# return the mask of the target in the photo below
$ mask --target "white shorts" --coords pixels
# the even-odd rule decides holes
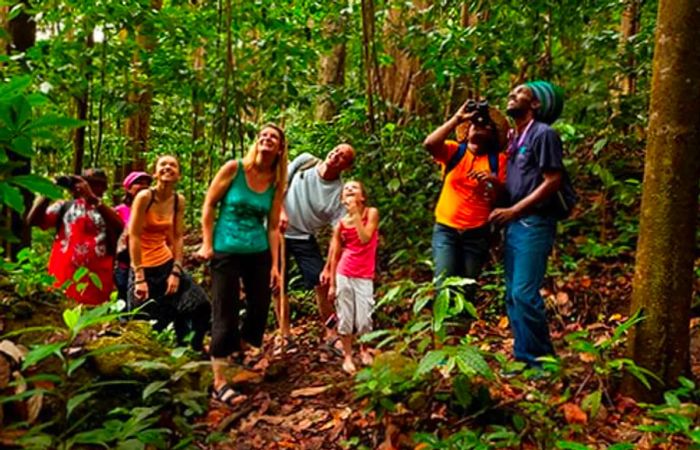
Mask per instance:
[[[337,327],[339,335],[350,335],[354,334],[361,335],[367,333],[372,330],[372,311],[375,303],[373,297],[373,279],[347,277],[337,273],[336,278],[336,296],[335,305],[338,318],[338,323]]]

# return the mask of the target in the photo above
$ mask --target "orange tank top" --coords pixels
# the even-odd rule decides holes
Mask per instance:
[[[152,209],[146,210],[144,223],[141,234],[142,265],[145,267],[154,267],[162,265],[174,257],[171,249],[168,245],[168,241],[172,242],[173,236],[174,221],[173,214],[162,215],[156,214]]]

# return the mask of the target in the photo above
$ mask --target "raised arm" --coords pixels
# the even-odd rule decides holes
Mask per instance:
[[[452,131],[461,123],[470,119],[476,112],[466,112],[466,104],[465,102],[452,117],[435,130],[424,140],[423,145],[431,154],[434,158],[445,160],[444,147],[444,143],[447,139]]]
[[[216,207],[218,203],[223,197],[229,188],[238,168],[238,163],[235,159],[223,165],[212,181],[206,194],[202,210],[202,217],[201,221],[202,229],[202,245],[198,253],[198,257],[205,260],[211,259],[213,255],[213,236],[214,224],[216,216]]]
[[[369,242],[376,229],[378,228],[379,222],[379,214],[376,208],[371,207],[367,209],[367,220],[366,224],[363,224],[361,214],[357,213],[351,214],[351,219],[357,231],[358,237],[363,244]]]
[[[46,215],[46,211],[50,204],[51,200],[45,197],[38,197],[34,202],[30,210],[25,219],[26,223],[30,226],[38,226],[45,230],[53,226],[45,220]]]

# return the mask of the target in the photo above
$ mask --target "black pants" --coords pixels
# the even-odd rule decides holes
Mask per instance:
[[[215,357],[225,357],[240,349],[240,338],[257,347],[261,346],[271,300],[270,278],[271,262],[271,255],[269,251],[249,254],[215,254],[210,264],[212,276],[212,332],[211,355]],[[240,308],[240,279],[242,277],[246,295],[246,316],[240,333],[238,327]]]
[[[194,332],[191,342],[191,347],[196,351],[202,350],[204,337],[209,327],[209,321],[211,314],[211,307],[205,292],[200,286],[196,284],[186,272],[182,272],[177,293],[166,295],[167,285],[167,280],[172,270],[174,261],[170,260],[161,266],[144,268],[144,275],[148,286],[150,302],[145,303],[140,313],[134,318],[157,321],[152,328],[157,331],[161,331],[173,322],[176,336],[179,345],[183,344],[185,338],[190,332]],[[129,311],[143,303],[136,300],[134,292],[134,271],[129,270],[129,285],[127,295],[127,305]]]

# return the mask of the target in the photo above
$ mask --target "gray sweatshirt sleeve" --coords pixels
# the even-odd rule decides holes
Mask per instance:
[[[308,161],[314,158],[314,156],[308,153],[302,153],[292,160],[288,167],[287,172],[287,183],[288,185],[294,175],[298,169]]]

